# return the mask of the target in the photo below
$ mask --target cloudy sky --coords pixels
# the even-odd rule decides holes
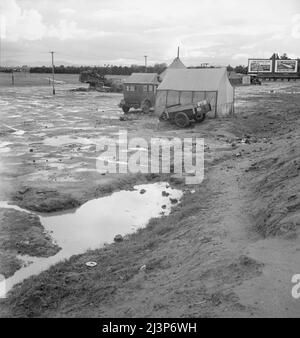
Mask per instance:
[[[50,58],[48,51],[55,50],[57,63],[88,64],[94,65],[113,64],[142,64],[147,54],[149,63],[164,62],[169,63],[176,55],[177,46],[181,46],[181,57],[186,65],[198,65],[204,62],[223,65],[230,64],[234,65],[247,64],[248,57],[270,57],[273,52],[286,53],[292,57],[300,57],[300,0],[294,0],[174,0],[7,0],[0,0],[1,55],[2,63],[35,64],[49,64]]]

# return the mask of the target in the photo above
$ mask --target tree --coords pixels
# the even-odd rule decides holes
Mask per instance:
[[[245,74],[247,74],[248,71],[248,67],[246,66],[240,65],[234,68],[234,69],[236,73]]]
[[[280,55],[280,59],[283,60],[290,60],[290,59],[287,55],[287,53],[284,53],[281,57]]]

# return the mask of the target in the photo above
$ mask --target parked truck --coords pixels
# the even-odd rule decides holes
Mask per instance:
[[[156,91],[159,84],[158,78],[158,74],[154,73],[134,73],[124,82],[123,89],[123,93],[124,97],[121,101],[119,105],[122,109],[125,114],[128,113],[131,108],[137,109],[141,109],[143,113],[149,113],[152,108],[154,107],[155,103]]]

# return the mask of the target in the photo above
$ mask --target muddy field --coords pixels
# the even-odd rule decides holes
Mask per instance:
[[[299,181],[300,163],[299,142],[300,82],[283,82],[236,88],[236,117],[223,119],[208,119],[203,123],[181,130],[167,123],[159,123],[155,116],[132,114],[129,120],[121,121],[122,112],[117,106],[122,97],[118,94],[83,92],[70,92],[72,85],[62,84],[57,87],[57,95],[53,97],[49,87],[0,87],[0,112],[1,116],[0,139],[1,172],[0,209],[0,273],[8,279],[32,266],[42,265],[63,252],[64,242],[53,242],[58,227],[47,228],[46,218],[75,214],[93,200],[104,203],[108,197],[116,200],[119,207],[127,197],[119,200],[118,193],[133,193],[142,210],[147,210],[147,200],[158,202],[149,209],[157,211],[144,219],[118,220],[114,235],[121,232],[122,224],[127,227],[123,235],[130,233],[122,242],[111,244],[113,237],[106,237],[107,244],[91,245],[92,251],[72,252],[51,263],[59,264],[32,272],[33,276],[12,289],[6,298],[0,302],[0,316],[20,316],[35,317],[71,316],[132,317],[143,316],[190,317],[234,316],[238,317],[261,316],[300,316],[300,302],[291,297],[291,277],[299,272],[300,245],[299,238]],[[205,141],[205,181],[199,186],[185,186],[183,177],[172,174],[101,174],[96,169],[96,160],[100,153],[95,144],[102,137],[117,138],[120,130],[128,132],[129,137],[139,136],[148,140],[152,137],[202,137]],[[69,221],[64,218],[54,219],[65,230],[64,222],[69,222],[68,232],[76,222],[76,217]],[[112,203],[98,209],[108,209],[110,214],[122,212]],[[94,268],[87,267],[85,263],[90,261],[98,263]],[[129,205],[126,209],[131,216],[134,207]],[[97,234],[96,230],[88,230],[89,234]]]

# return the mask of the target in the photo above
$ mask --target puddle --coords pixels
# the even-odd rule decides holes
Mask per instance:
[[[9,142],[0,142],[0,154],[3,153],[8,153],[12,150],[11,149],[9,146],[13,143]]]
[[[113,242],[115,235],[120,234],[123,236],[133,232],[140,228],[145,227],[151,218],[169,214],[171,210],[172,204],[170,198],[179,200],[183,196],[183,191],[170,188],[167,183],[156,183],[150,184],[135,186],[133,191],[125,191],[116,192],[109,196],[89,201],[77,209],[71,212],[61,214],[45,215],[40,215],[41,222],[47,233],[51,234],[53,241],[62,248],[59,253],[54,256],[47,258],[41,258],[25,256],[21,257],[26,264],[11,277],[6,280],[6,293],[16,284],[33,275],[36,275],[46,270],[52,265],[69,258],[74,255],[83,253],[90,249],[96,249],[101,247],[106,243]],[[16,210],[22,210],[21,208],[9,205],[5,202],[1,202],[0,207],[13,208]],[[163,195],[163,191],[168,193]]]
[[[18,136],[21,136],[25,134],[25,131],[23,130],[16,130],[16,131],[11,134]]]
[[[77,144],[90,145],[95,144],[95,140],[81,137],[74,137],[66,135],[64,135],[60,136],[47,138],[43,140],[43,144],[50,146],[55,146],[55,147],[64,145],[69,144]]]

